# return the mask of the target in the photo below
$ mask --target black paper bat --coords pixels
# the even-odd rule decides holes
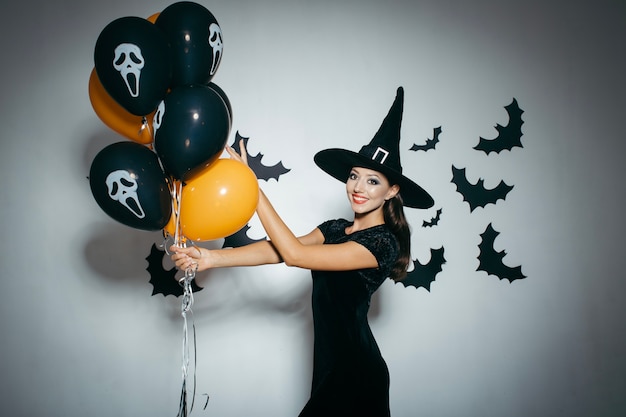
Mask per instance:
[[[255,240],[248,237],[247,232],[250,228],[250,226],[246,224],[244,227],[234,234],[229,236],[225,238],[225,240],[223,244],[223,248],[234,248],[248,245],[248,244],[264,240],[266,240],[266,238],[259,239]]]
[[[262,153],[258,153],[256,156],[248,155],[248,164],[258,178],[268,181],[269,179],[274,178],[277,182],[280,176],[290,171],[291,170],[284,167],[281,161],[272,166],[263,165],[262,160],[264,156]],[[234,144],[231,147],[240,153],[240,146],[239,144],[240,140],[244,140],[244,146],[248,149],[247,144],[250,138],[244,138],[237,132]]]
[[[440,209],[437,210],[436,215],[434,218],[432,218],[430,222],[424,221],[423,222],[422,227],[432,227],[438,224],[441,217],[442,211],[441,207]]]
[[[423,145],[419,145],[413,144],[411,148],[409,149],[412,151],[427,151],[431,149],[435,149],[436,145],[439,141],[439,135],[440,135],[442,131],[441,126],[433,129],[433,139],[427,139],[425,144]]]
[[[414,269],[410,272],[408,272],[406,277],[401,282],[406,287],[411,286],[417,288],[422,287],[430,292],[431,283],[435,280],[437,274],[442,271],[442,266],[446,261],[444,257],[444,247],[437,249],[430,249],[431,257],[430,261],[426,264],[422,265],[417,259],[413,260],[414,264]]]
[[[500,199],[505,200],[506,196],[513,188],[502,181],[493,189],[486,189],[484,186],[484,181],[481,177],[475,185],[470,183],[467,179],[465,172],[466,168],[458,169],[453,164],[452,169],[453,176],[451,182],[456,185],[457,190],[463,197],[464,201],[467,201],[470,206],[470,211],[473,211],[477,207],[484,207],[490,203],[495,204]]]
[[[510,150],[515,146],[522,148],[521,137],[523,134],[521,130],[523,122],[521,116],[524,112],[518,105],[517,101],[514,97],[511,104],[505,107],[509,117],[509,123],[505,126],[498,124],[495,127],[499,135],[494,139],[485,139],[480,136],[478,145],[472,149],[481,150],[488,154],[492,151],[498,153],[503,150]]]
[[[481,234],[482,240],[479,246],[480,252],[478,257],[479,263],[477,271],[484,271],[488,274],[497,276],[501,280],[506,279],[513,283],[514,280],[526,278],[526,276],[522,274],[521,265],[513,268],[503,264],[503,259],[506,254],[505,250],[498,252],[494,249],[494,242],[496,238],[500,233],[494,230],[491,223],[487,226],[486,231]]]
[[[167,271],[163,266],[163,260],[165,255],[165,251],[158,249],[156,245],[153,244],[149,255],[145,258],[148,262],[147,270],[151,276],[150,281],[154,288],[153,289],[152,296],[160,293],[164,296],[173,295],[177,297],[183,295],[183,287],[179,285],[175,278],[178,271],[175,267]],[[192,288],[194,292],[200,291],[202,288],[192,281]]]

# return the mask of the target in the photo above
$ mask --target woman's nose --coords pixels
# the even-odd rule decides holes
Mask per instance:
[[[359,180],[358,180],[354,182],[353,192],[354,191],[356,193],[360,193],[362,189],[361,185],[361,181]]]

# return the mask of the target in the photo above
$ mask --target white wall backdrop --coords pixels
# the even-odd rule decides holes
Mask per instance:
[[[316,168],[311,158],[320,149],[337,146],[357,150],[371,139],[390,106],[399,84],[406,88],[402,144],[404,170],[433,194],[437,207],[423,211],[406,209],[413,228],[413,256],[425,264],[431,248],[445,247],[446,264],[429,291],[385,283],[376,298],[369,318],[391,372],[391,403],[393,416],[498,417],[555,416],[620,416],[626,414],[626,361],[624,245],[624,145],[626,4],[621,1],[315,1],[199,1],[215,14],[224,32],[225,54],[214,81],[227,92],[234,110],[233,131],[250,138],[250,153],[262,152],[268,165],[281,161],[291,172],[261,185],[295,233],[305,233],[325,219],[349,215],[342,185]],[[9,416],[175,416],[181,384],[181,337],[180,298],[153,294],[145,258],[162,235],[128,228],[109,218],[95,203],[87,178],[91,161],[102,147],[124,139],[105,126],[94,113],[86,91],[96,38],[107,23],[121,16],[149,16],[172,3],[165,1],[20,1],[0,5],[3,86],[0,119],[1,280],[0,305],[0,414]],[[210,271],[194,305],[198,352],[196,416],[296,416],[308,397],[312,343],[308,271],[276,266]],[[472,211],[451,182],[451,165],[466,169],[472,183],[482,177],[489,189],[502,180],[515,187],[506,199]],[[472,149],[480,137],[495,138],[495,125],[508,123],[505,107],[515,98],[524,112],[522,147],[490,155]],[[527,278],[511,282],[477,270],[480,236],[490,222],[498,232],[495,249],[507,251],[504,264],[521,267]],[[436,151],[408,152],[412,143],[423,144],[439,125],[443,130]],[[436,208],[444,209],[438,226],[422,229],[421,223],[434,217]],[[265,234],[254,217],[249,235],[258,239]]]

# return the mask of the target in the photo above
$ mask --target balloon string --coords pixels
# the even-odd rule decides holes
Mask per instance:
[[[185,271],[185,277],[179,280],[184,289],[183,297],[181,307],[181,314],[183,318],[182,366],[182,381],[181,396],[179,405],[179,409],[177,417],[186,417],[192,412],[195,400],[196,382],[196,361],[197,357],[196,340],[196,332],[192,308],[194,300],[193,295],[193,291],[191,283],[195,277],[197,266],[189,268]],[[188,330],[188,313],[191,317],[191,321],[193,344],[192,348],[193,356],[193,387],[191,405],[188,412],[187,407],[188,403],[187,398],[187,380],[189,375],[190,365],[190,350]]]
[[[184,288],[181,307],[181,315],[183,319],[182,362],[182,382],[181,393],[177,417],[186,417],[192,412],[195,400],[196,390],[196,361],[197,357],[196,340],[196,332],[192,308],[194,300],[192,286],[191,284],[195,277],[198,266],[196,262],[190,267],[185,270],[184,277],[179,280],[180,285]],[[182,197],[182,181],[173,181],[172,198],[175,224],[174,245],[180,247],[186,247],[188,242],[182,234],[180,223],[180,218]],[[190,351],[193,352],[193,388],[190,408],[188,409],[187,391],[191,356]],[[190,348],[189,339],[189,331],[188,314],[191,318],[191,324],[192,330],[193,344]]]
[[[170,191],[172,214],[174,225],[174,235],[172,236],[169,231],[163,230],[164,240],[162,244],[167,255],[171,255],[168,242],[170,237],[174,240],[173,245],[180,247],[184,245],[184,241],[181,246],[180,226],[180,196],[182,192],[182,184],[170,177],[169,179],[170,187]]]
[[[181,242],[181,235],[180,218],[182,198],[181,199],[182,193],[182,181],[179,181],[174,184],[175,187],[173,199],[175,202],[174,212],[175,216],[175,237],[174,235],[176,245],[180,245],[182,242],[183,246],[185,241]]]

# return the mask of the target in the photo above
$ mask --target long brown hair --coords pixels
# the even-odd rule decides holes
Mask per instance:
[[[400,281],[406,277],[409,264],[411,260],[410,239],[410,228],[405,216],[403,208],[403,201],[399,193],[384,203],[383,210],[385,223],[391,230],[397,239],[399,246],[399,253],[398,258],[394,265],[390,274],[390,278],[397,282]]]

